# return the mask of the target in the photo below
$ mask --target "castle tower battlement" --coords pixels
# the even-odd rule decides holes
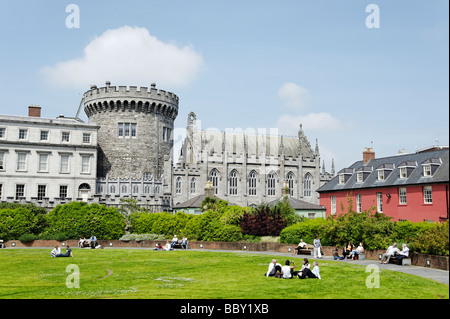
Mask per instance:
[[[108,80],[105,87],[98,88],[96,85],[92,85],[89,91],[85,92],[83,96],[84,99],[85,111],[88,117],[95,113],[99,112],[125,110],[146,113],[157,113],[175,119],[178,113],[178,108],[179,98],[174,93],[156,89],[156,85],[152,82],[150,90],[148,87],[140,87],[138,91],[137,86],[112,86]]]
[[[152,84],[150,89],[142,87],[138,90],[136,86],[113,86],[108,80],[105,87],[98,88],[94,85],[84,93],[84,109],[90,123],[98,125],[98,144],[97,177],[102,178],[115,178],[120,177],[140,179],[144,175],[159,179],[163,176],[171,176],[170,168],[165,165],[166,159],[172,163],[173,135],[174,121],[178,113],[178,106],[179,98],[173,93],[156,89],[156,85]],[[170,184],[170,178],[166,178],[167,183]],[[166,186],[170,191],[170,185]]]

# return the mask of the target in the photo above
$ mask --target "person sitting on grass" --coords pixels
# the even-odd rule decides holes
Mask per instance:
[[[282,278],[287,279],[292,279],[295,274],[296,276],[298,272],[294,272],[293,269],[297,268],[294,261],[292,261],[292,266],[290,265],[290,261],[288,260],[286,260],[285,264],[286,265],[281,268],[282,276]]]
[[[73,255],[71,249],[69,245],[67,245],[66,252],[63,254],[59,253],[61,254],[54,256],[57,257],[73,257]]]
[[[281,274],[281,264],[277,263],[275,259],[273,259],[271,263],[269,265],[268,270],[264,275],[267,277],[271,276],[275,276],[277,272]]]
[[[299,279],[304,279],[307,277],[311,279],[321,279],[319,266],[318,265],[317,261],[314,261],[313,264],[313,269],[311,270],[308,268],[306,268],[299,272],[298,273],[297,275]]]
[[[168,251],[173,250],[173,249],[170,243],[168,242],[170,241],[167,241],[165,246],[164,246],[163,250]]]
[[[51,256],[54,257],[59,257],[60,254],[61,256],[61,251],[59,247],[60,246],[55,246],[53,250],[51,252]]]

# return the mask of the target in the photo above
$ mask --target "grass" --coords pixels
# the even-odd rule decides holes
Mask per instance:
[[[322,280],[307,279],[303,280],[296,279],[288,280],[263,277],[271,258],[275,258],[283,264],[286,257],[263,255],[249,253],[186,251],[178,250],[169,252],[134,249],[105,249],[101,250],[73,249],[74,258],[50,258],[50,249],[5,249],[0,251],[0,299],[55,299],[59,298],[82,299],[104,298],[120,299],[137,298],[162,299],[279,299],[346,299],[350,298],[363,299],[434,299],[449,298],[448,286],[425,278],[397,272],[380,269],[380,288],[366,288],[366,279],[369,274],[364,266],[347,263],[320,260],[319,265],[321,270]],[[70,264],[78,265],[80,272],[80,288],[66,288],[66,279],[69,275],[65,268]],[[301,264],[301,258],[292,258],[297,264]]]

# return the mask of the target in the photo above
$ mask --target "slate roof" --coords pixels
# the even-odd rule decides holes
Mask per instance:
[[[288,199],[289,202],[291,207],[295,210],[323,210],[327,209],[324,206],[311,203],[301,200],[293,198],[294,197],[289,196]],[[272,201],[267,204],[270,206],[274,206],[278,204],[278,202],[283,201],[283,197],[279,198],[279,199]]]
[[[186,208],[200,208],[202,207],[201,204],[203,201],[207,196],[204,193],[203,195],[199,195],[192,198],[184,202],[176,204],[173,208],[175,209]],[[221,199],[215,196],[213,197],[218,201]]]
[[[354,163],[349,168],[345,168],[336,174],[334,178],[317,190],[319,192],[330,192],[344,190],[355,190],[368,188],[387,187],[407,185],[426,184],[449,182],[449,148],[438,150],[437,151],[423,152],[411,154],[404,154],[388,157],[372,159],[364,166],[362,160]],[[422,164],[431,163],[442,162],[432,176],[423,177],[423,171]],[[364,167],[372,167],[373,169],[363,182],[357,182],[357,175],[356,171],[360,170]],[[399,179],[399,166],[405,166],[405,164],[408,166],[412,165],[416,167],[410,172],[408,177],[404,179]],[[347,180],[345,184],[339,184],[339,174],[354,171],[351,177]],[[378,180],[378,173],[377,169],[386,169],[385,180]],[[388,171],[391,174],[387,175]],[[366,168],[363,170],[367,172]]]

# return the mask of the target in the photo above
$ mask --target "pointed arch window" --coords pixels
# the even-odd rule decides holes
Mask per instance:
[[[310,173],[307,173],[304,178],[304,197],[311,197],[312,193],[311,191],[312,187],[312,177]]]
[[[217,169],[214,169],[210,171],[209,178],[208,178],[210,182],[212,182],[214,190],[214,194],[218,195],[218,189],[219,175]]]
[[[291,172],[289,172],[286,177],[286,179],[287,185],[289,189],[289,195],[292,196],[294,195],[294,174]]]
[[[237,172],[236,170],[232,170],[229,176],[229,194],[232,195],[237,195],[238,181]]]
[[[276,186],[275,188],[276,182],[276,177],[274,172],[270,172],[268,175],[267,180],[267,194],[270,196],[275,196]]]
[[[196,192],[196,181],[195,177],[192,177],[190,181],[190,194],[194,195]]]
[[[176,194],[181,194],[182,182],[181,177],[177,177],[176,182]]]
[[[257,179],[257,175],[255,171],[251,171],[249,175],[248,182],[248,191],[250,196],[254,196],[256,195]]]

